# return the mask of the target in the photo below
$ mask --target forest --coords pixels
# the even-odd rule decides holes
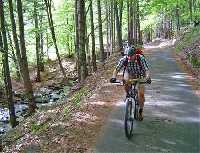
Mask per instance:
[[[200,0],[100,0],[4,0],[0,0],[0,100],[0,135],[5,134],[9,129],[14,128],[18,125],[26,118],[33,115],[40,108],[47,105],[53,106],[55,103],[66,102],[72,92],[78,91],[84,92],[84,88],[85,80],[99,71],[106,69],[105,65],[113,55],[122,51],[126,43],[132,44],[137,47],[143,48],[143,45],[150,43],[156,38],[164,39],[168,40],[177,39],[188,29],[193,29],[193,33],[199,34],[200,16]],[[191,63],[195,66],[200,66],[200,51],[197,49],[191,52],[185,51]],[[191,41],[187,44],[178,44],[176,49],[183,50],[195,40],[189,38],[184,41]]]

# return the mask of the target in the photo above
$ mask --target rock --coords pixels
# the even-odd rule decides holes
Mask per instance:
[[[17,91],[13,91],[15,97],[20,98],[20,99],[24,98],[24,97],[23,93]]]
[[[38,144],[29,144],[31,145],[26,146],[23,150],[22,152],[31,153],[40,153],[41,152],[40,147]]]
[[[4,134],[6,131],[5,129],[0,127],[0,134]]]
[[[78,84],[70,89],[72,89],[72,91],[76,91],[81,89],[81,84]]]
[[[23,115],[21,114],[25,114],[23,113],[28,110],[28,105],[24,104],[16,104],[15,107],[15,111],[18,116]]]
[[[38,103],[48,103],[48,98],[45,96],[37,96],[39,97],[35,97],[35,102]]]
[[[55,93],[51,93],[49,96],[49,100],[50,102],[54,102],[60,99],[60,95],[59,95]]]
[[[0,121],[3,122],[8,122],[10,117],[9,114],[9,110],[6,108],[0,108]]]

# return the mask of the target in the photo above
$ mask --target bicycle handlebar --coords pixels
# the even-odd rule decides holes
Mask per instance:
[[[137,82],[141,84],[146,83],[147,83],[147,80],[145,79],[129,79],[127,82],[127,83],[132,84],[137,83]]]

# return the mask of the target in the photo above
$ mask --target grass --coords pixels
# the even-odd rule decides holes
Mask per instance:
[[[196,42],[200,40],[200,27],[195,27],[193,28],[189,31],[184,34],[181,40],[176,43],[176,48],[175,46],[176,52],[180,52],[183,51],[185,48],[189,48],[188,49],[193,46],[195,41]],[[200,58],[192,55],[193,54],[189,54],[188,53],[187,58],[191,64],[195,67],[200,67]]]
[[[80,107],[81,102],[80,104],[82,96],[86,96],[87,95],[89,91],[88,91],[85,87],[81,89],[75,93],[74,94],[71,99],[72,102],[78,107]]]
[[[32,123],[31,128],[31,132],[35,134],[40,134],[42,132],[47,130],[49,126],[48,125],[47,123],[39,124],[36,123]]]

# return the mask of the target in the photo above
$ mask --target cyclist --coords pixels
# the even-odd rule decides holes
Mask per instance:
[[[128,95],[129,85],[127,82],[129,79],[135,79],[139,78],[142,79],[146,79],[149,84],[151,83],[149,68],[148,64],[144,55],[140,53],[139,55],[136,51],[138,50],[133,46],[129,48],[127,55],[123,56],[119,61],[114,71],[113,70],[113,75],[111,79],[110,80],[111,83],[115,83],[116,81],[116,77],[119,71],[124,67],[125,69],[123,77],[125,90]],[[139,112],[139,120],[143,120],[143,110],[145,98],[144,95],[144,84],[140,84],[139,89],[138,97],[139,99],[139,105],[140,107]]]

